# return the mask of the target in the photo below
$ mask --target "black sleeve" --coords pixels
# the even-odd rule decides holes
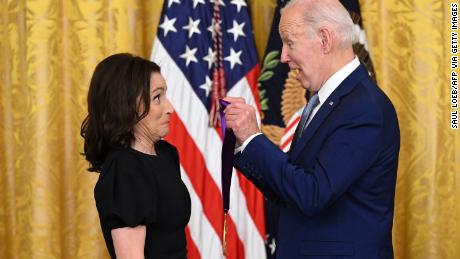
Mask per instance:
[[[156,221],[158,199],[156,183],[152,183],[152,178],[146,176],[143,167],[136,157],[131,154],[125,152],[121,152],[115,156],[103,171],[97,184],[95,190],[96,203],[99,213],[101,221],[106,228],[111,229],[125,227],[133,227],[152,223]]]

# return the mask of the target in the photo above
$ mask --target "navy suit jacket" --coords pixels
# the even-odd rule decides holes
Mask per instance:
[[[390,100],[373,82],[364,66],[360,65],[339,85],[322,105],[300,138],[287,154],[283,152],[263,135],[257,136],[248,144],[243,152],[236,155],[235,166],[271,199],[280,202],[280,217],[277,241],[277,259],[313,258],[360,258],[364,259],[385,258],[393,258],[392,237],[392,230],[396,176],[400,143],[399,127],[395,110]]]

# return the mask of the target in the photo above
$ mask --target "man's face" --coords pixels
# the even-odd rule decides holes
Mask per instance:
[[[310,90],[315,92],[318,91],[323,82],[321,80],[323,56],[320,37],[319,37],[316,32],[310,34],[307,25],[304,21],[302,16],[303,6],[294,5],[285,9],[280,19],[279,31],[283,44],[281,56],[281,62],[288,63],[290,69],[297,69],[299,72],[297,78],[305,89]]]

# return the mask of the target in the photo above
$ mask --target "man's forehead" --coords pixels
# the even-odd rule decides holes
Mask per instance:
[[[279,27],[285,26],[302,25],[304,20],[303,21],[302,11],[291,7],[287,9],[281,14]]]
[[[287,34],[292,35],[302,32],[305,25],[305,24],[303,20],[300,16],[293,16],[287,15],[283,17],[281,17],[278,29],[281,34]]]

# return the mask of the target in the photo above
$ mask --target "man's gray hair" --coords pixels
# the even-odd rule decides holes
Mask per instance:
[[[357,35],[355,32],[355,26],[350,15],[343,5],[337,0],[333,1],[317,0],[290,0],[283,9],[291,7],[298,4],[305,4],[308,6],[307,11],[303,13],[303,17],[308,26],[308,31],[309,35],[316,33],[321,27],[326,26],[332,29],[333,32],[339,40],[339,45],[343,47],[348,47],[358,41]]]

